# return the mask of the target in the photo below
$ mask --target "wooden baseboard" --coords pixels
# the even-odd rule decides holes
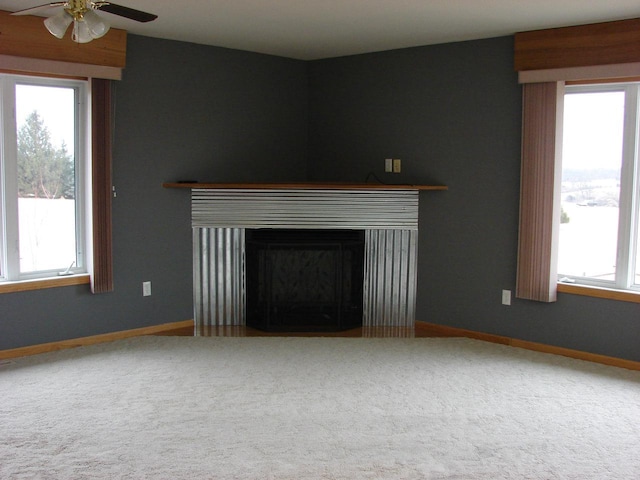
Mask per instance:
[[[5,350],[0,350],[0,360],[33,355],[82,346],[86,346],[144,335],[152,335],[161,332],[176,329],[194,327],[194,320],[186,320],[184,321],[174,322],[128,330],[121,331],[67,340]]]
[[[628,360],[533,342],[453,327],[423,322],[419,322],[433,332],[449,337],[465,337],[544,353],[548,353],[636,371],[640,371],[640,362]],[[4,350],[0,350],[0,360],[8,359],[39,354],[71,348],[96,344],[145,335],[151,335],[173,330],[194,327],[194,320],[187,320],[158,325],[62,341]]]
[[[553,354],[591,362],[633,370],[640,371],[640,362],[628,360],[576,350],[506,337],[453,327],[446,326],[422,322],[434,331],[440,333],[445,336],[458,337],[465,337],[534,351]]]

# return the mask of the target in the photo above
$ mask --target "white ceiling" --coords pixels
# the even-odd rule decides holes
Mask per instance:
[[[139,23],[106,13],[99,13],[114,26],[139,35],[225,47],[307,60],[326,58],[408,47],[509,35],[514,32],[640,17],[640,1],[636,0],[118,0],[118,4],[157,14],[160,18],[150,23]],[[0,10],[13,11],[32,7],[47,2],[42,0],[0,0]]]

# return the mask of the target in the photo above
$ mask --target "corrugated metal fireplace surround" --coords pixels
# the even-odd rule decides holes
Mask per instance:
[[[418,205],[418,191],[413,190],[249,189],[203,189],[193,188],[192,193],[192,209],[195,319],[197,326],[245,325],[246,298],[245,243],[245,230],[262,228],[285,229],[348,229],[365,230],[365,250],[363,316],[363,327],[413,327],[415,320],[417,265]]]

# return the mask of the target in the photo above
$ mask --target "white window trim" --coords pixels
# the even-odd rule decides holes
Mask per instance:
[[[636,257],[639,253],[637,248],[638,224],[638,211],[640,199],[640,171],[639,167],[640,149],[639,133],[640,121],[640,82],[625,82],[594,85],[580,85],[566,86],[565,95],[576,93],[619,91],[625,91],[625,115],[623,131],[623,145],[620,187],[618,233],[615,280],[601,280],[588,277],[579,277],[558,272],[562,284],[566,284],[568,280],[571,285],[599,288],[620,291],[627,291],[635,294],[640,293],[640,284],[634,284],[635,275]],[[570,293],[571,289],[564,289]]]
[[[17,155],[17,129],[15,118],[15,84],[47,85],[58,86],[63,85],[76,89],[76,131],[74,151],[76,155],[75,161],[76,221],[76,265],[70,269],[70,273],[76,275],[86,275],[90,264],[89,257],[91,241],[89,215],[90,190],[87,183],[90,178],[90,169],[91,147],[89,130],[90,118],[90,91],[88,81],[3,74],[0,78],[0,85],[2,101],[0,114],[4,120],[0,129],[3,151],[0,157],[0,193],[2,200],[0,211],[0,260],[6,269],[0,276],[0,286],[35,280],[48,280],[59,278],[60,269],[25,273],[20,273],[18,246],[17,182],[9,182],[9,178],[17,179],[17,162],[4,160],[8,158],[16,159]],[[6,118],[14,124],[13,128],[6,126]]]

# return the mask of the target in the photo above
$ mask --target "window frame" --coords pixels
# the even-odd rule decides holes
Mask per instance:
[[[619,210],[616,255],[615,280],[604,280],[588,277],[570,275],[558,270],[558,285],[586,287],[577,293],[576,288],[563,288],[562,291],[589,295],[596,288],[607,290],[640,294],[640,284],[634,283],[636,266],[638,258],[638,234],[639,224],[638,211],[640,199],[640,170],[638,160],[640,156],[640,82],[631,81],[627,82],[612,82],[580,84],[576,82],[565,86],[563,102],[567,95],[586,93],[613,92],[624,92],[625,98],[622,154],[620,176]],[[617,296],[607,295],[603,298],[624,299]]]
[[[90,223],[88,215],[87,200],[90,194],[90,184],[88,178],[91,157],[90,124],[90,87],[88,79],[50,77],[7,73],[0,73],[0,83],[2,107],[0,129],[2,154],[0,158],[0,234],[0,260],[3,267],[0,273],[0,294],[4,291],[17,291],[11,285],[17,283],[24,284],[17,290],[29,290],[37,288],[38,280],[45,280],[43,288],[68,283],[63,281],[53,281],[67,267],[24,273],[20,272],[19,250],[10,251],[9,246],[19,241],[17,202],[17,135],[19,127],[16,122],[16,85],[37,85],[68,88],[73,88],[75,93],[75,125],[74,146],[75,186],[76,264],[69,270],[72,275],[88,275],[90,246],[89,229]],[[9,179],[16,179],[12,183]]]
[[[516,298],[548,303],[557,301],[557,292],[626,301],[639,302],[640,295],[634,292],[615,290],[599,287],[590,287],[558,282],[557,267],[557,222],[560,212],[550,206],[560,203],[557,199],[560,184],[559,175],[555,173],[558,137],[557,121],[562,117],[560,94],[566,85],[576,84],[636,81],[640,78],[640,50],[630,47],[640,41],[640,19],[626,20],[516,33],[514,40],[514,69],[518,75],[518,82],[523,86],[520,214],[516,282]]]

